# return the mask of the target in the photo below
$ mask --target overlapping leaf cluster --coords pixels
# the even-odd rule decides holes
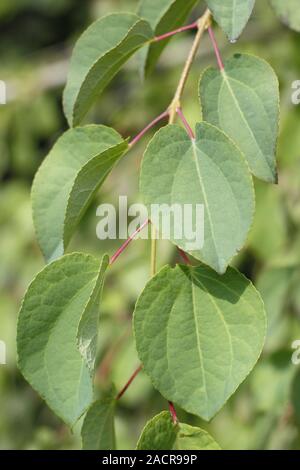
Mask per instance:
[[[165,267],[150,280],[137,302],[134,315],[134,330],[137,350],[146,372],[162,395],[188,412],[207,420],[211,419],[234,392],[256,363],[263,347],[266,328],[265,310],[258,291],[244,276],[229,266],[231,260],[245,244],[253,219],[255,204],[252,175],[272,184],[277,180],[275,155],[279,113],[279,91],[275,73],[265,61],[251,55],[236,55],[227,60],[221,70],[210,67],[201,76],[198,87],[203,120],[196,125],[195,139],[191,139],[179,125],[169,125],[158,131],[147,147],[141,168],[140,187],[145,204],[203,204],[205,221],[204,244],[190,252],[198,266]],[[80,253],[65,254],[70,240],[96,192],[117,163],[129,149],[128,142],[114,130],[100,125],[82,125],[83,120],[97,98],[127,60],[139,50],[141,67],[146,75],[152,70],[166,44],[154,41],[155,36],[181,26],[197,1],[193,0],[142,0],[137,14],[113,14],[100,19],[90,26],[79,39],[73,52],[68,80],[64,94],[64,109],[70,128],[57,142],[39,169],[32,188],[33,216],[38,240],[48,266],[34,279],[25,296],[19,317],[18,332],[19,365],[23,374],[58,416],[71,426],[86,412],[82,435],[84,448],[109,449],[115,448],[114,415],[116,400],[114,393],[94,402],[93,386],[101,293],[109,260],[106,255],[101,262],[94,257]],[[148,423],[137,445],[137,449],[217,449],[218,445],[203,430],[184,424],[174,424],[168,413],[162,413]],[[229,1],[207,0],[214,17],[232,41],[239,36],[254,8],[254,0]],[[170,240],[185,250],[188,240],[177,241],[171,235]]]

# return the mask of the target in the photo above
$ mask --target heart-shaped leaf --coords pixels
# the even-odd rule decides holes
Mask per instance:
[[[277,182],[276,159],[276,146],[278,133],[279,113],[279,88],[277,78],[272,68],[262,59],[247,54],[236,54],[225,62],[225,69],[221,71],[211,67],[204,72],[200,80],[200,98],[202,109],[203,119],[217,126],[233,139],[245,155],[252,173],[257,177],[268,182]]]
[[[184,250],[189,252],[196,258],[209,265],[219,273],[224,273],[231,259],[245,243],[246,237],[252,221],[255,203],[252,179],[245,160],[241,153],[226,135],[216,128],[206,123],[197,124],[195,140],[191,140],[183,129],[176,125],[167,126],[159,131],[151,141],[144,156],[141,174],[140,187],[150,214],[153,210],[154,204],[173,206],[178,205],[183,210],[188,203],[193,209],[193,216],[189,223],[193,227],[183,227],[182,221],[183,217],[170,217],[171,231],[166,220],[158,228],[164,238],[169,238]],[[197,246],[197,239],[192,251],[190,248],[191,240],[186,234],[186,228],[191,233],[199,234],[201,228],[197,224],[195,214],[197,204],[204,204],[204,245]]]
[[[263,346],[266,329],[266,316],[261,298],[252,284],[236,270],[229,268],[224,276],[220,276],[204,265],[196,267],[187,266],[165,267],[147,284],[137,303],[134,315],[134,327],[137,351],[145,371],[150,377],[154,385],[165,398],[179,405],[185,410],[208,420],[216,414],[246,377],[257,362]]]
[[[107,396],[93,403],[87,412],[84,421],[81,432],[83,450],[115,450],[116,446],[115,429],[114,421],[115,415],[115,408],[116,402],[115,398],[111,396]]]
[[[103,126],[90,125],[85,127],[72,129],[63,134],[45,159],[36,175],[32,189],[33,218],[37,236],[40,246],[46,260],[51,261],[62,256],[77,226],[96,192],[117,162],[124,154],[128,148],[128,143],[113,129]]]
[[[120,69],[125,62],[139,49],[150,41],[153,37],[153,32],[149,24],[134,14],[124,13],[116,13],[102,18],[93,23],[80,37],[73,51],[68,79],[63,98],[64,110],[70,126],[76,126],[80,124],[85,115],[99,95]]]
[[[93,401],[92,378],[86,362],[78,350],[77,339],[78,326],[83,315],[88,317],[94,314],[99,307],[101,286],[103,282],[103,273],[98,260],[93,257],[79,253],[75,253],[63,257],[46,266],[36,277],[28,288],[20,311],[17,332],[18,361],[19,367],[24,376],[32,386],[45,400],[51,409],[69,425],[73,425]]]
[[[239,37],[247,23],[250,17],[255,4],[255,0],[206,0],[206,2],[213,15],[214,19],[215,19],[231,41],[235,41]]]
[[[200,428],[181,423],[174,425],[169,412],[163,411],[148,422],[142,432],[137,445],[137,450],[216,450],[220,450],[219,446],[208,433]]]
[[[148,21],[154,31],[156,36],[158,36],[178,28],[184,23],[188,15],[195,5],[200,0],[142,0],[139,5],[138,11],[138,15]],[[161,54],[168,43],[169,39],[164,40],[147,46],[141,50],[140,55],[142,75],[148,75],[153,69]]]
[[[300,32],[300,15],[299,0],[270,0],[271,4],[275,11],[277,15],[284,24],[288,26],[292,29],[296,31]]]

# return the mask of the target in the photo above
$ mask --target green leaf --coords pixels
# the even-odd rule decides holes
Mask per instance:
[[[93,23],[80,37],[73,51],[68,79],[63,98],[64,110],[70,126],[78,126],[95,100],[124,64],[135,52],[150,41],[153,37],[153,32],[149,24],[134,14],[124,13],[118,13],[106,16]]]
[[[189,252],[196,258],[204,262],[220,273],[224,273],[232,257],[242,248],[252,221],[255,203],[252,179],[244,158],[240,152],[227,136],[215,127],[203,122],[196,125],[196,139],[192,141],[181,127],[174,125],[167,126],[159,131],[151,141],[144,156],[141,173],[140,188],[150,213],[152,204],[166,204],[171,205],[180,204],[181,209],[186,204],[192,204],[193,212],[196,213],[196,204],[204,204],[204,246],[196,246],[189,250],[191,240],[183,232],[180,238],[182,223],[179,217],[170,219],[171,229],[169,234],[164,224],[160,224],[160,230],[164,238],[169,238],[184,250]],[[196,217],[193,215],[192,225],[195,232],[200,230],[196,226]]]
[[[218,445],[207,432],[199,428],[180,423],[178,425],[174,425],[170,413],[165,411],[156,416],[147,423],[139,439],[137,446],[137,450],[217,450],[221,449]]]
[[[247,23],[250,17],[254,7],[255,0],[206,0],[206,2],[213,15],[214,19],[215,19],[231,41],[235,41],[239,37]]]
[[[100,266],[97,284],[81,317],[78,329],[77,336],[79,350],[86,362],[92,375],[94,372],[97,348],[99,324],[99,304],[102,293],[106,271],[109,265],[109,258],[106,254],[102,260]]]
[[[176,440],[178,428],[173,424],[170,412],[164,411],[159,414],[149,421],[144,428],[137,444],[137,450],[172,450]]]
[[[89,406],[93,399],[92,377],[85,361],[78,350],[77,339],[78,326],[83,315],[93,313],[99,304],[100,290],[102,271],[98,260],[93,257],[79,253],[75,253],[63,257],[46,266],[36,277],[29,286],[23,301],[19,316],[17,332],[18,361],[19,367],[25,378],[47,403],[51,409],[69,425],[73,425]]]
[[[156,36],[158,36],[178,28],[183,25],[190,12],[199,0],[141,0],[138,9],[138,15],[148,21],[153,29]],[[155,65],[164,49],[168,45],[169,39],[148,45],[140,52],[142,75],[148,75],[153,70]]]
[[[279,350],[265,358],[260,362],[251,376],[250,385],[250,390],[256,410],[260,413],[272,414],[274,416],[282,416],[283,411],[288,404],[290,399],[290,393],[293,379],[294,379],[297,369],[291,361],[291,350]],[[269,387],[271,383],[273,387]]]
[[[32,189],[33,218],[37,236],[40,246],[46,260],[51,261],[62,256],[77,226],[96,192],[116,163],[124,154],[128,148],[128,145],[117,132],[110,128],[103,126],[90,125],[85,127],[72,129],[63,134],[45,159],[36,175]]]
[[[91,405],[85,417],[81,433],[83,450],[115,450],[116,448],[115,428],[114,424],[116,400],[112,396],[108,396],[97,401]]]
[[[154,385],[165,398],[177,404],[185,410],[207,420],[211,419],[221,408],[249,373],[257,361],[263,346],[266,328],[266,316],[261,298],[252,284],[236,270],[229,268],[224,276],[220,276],[209,268],[202,265],[197,267],[185,266],[165,267],[147,284],[136,305],[134,316],[134,328],[137,351],[145,371],[150,377]]]
[[[221,450],[221,448],[207,432],[200,428],[180,423],[175,446],[174,449],[179,450]]]
[[[279,113],[279,88],[277,78],[272,68],[262,59],[247,54],[236,54],[225,62],[225,68],[222,72],[210,67],[202,74],[200,81],[200,98],[204,120],[217,126],[233,139],[245,155],[252,173],[257,177],[268,182],[277,182],[276,159],[276,147],[278,131]]]
[[[270,0],[271,4],[275,11],[277,15],[283,23],[292,29],[296,31],[300,32],[300,17],[299,0]]]
[[[286,319],[283,315],[288,299],[291,300],[288,296],[292,286],[292,279],[296,269],[292,266],[275,266],[264,270],[259,276],[256,283],[258,289],[264,301],[268,319],[268,328],[265,349],[270,350],[278,349],[278,343],[281,339],[281,346],[285,345],[286,337],[286,332],[284,327],[284,323]]]

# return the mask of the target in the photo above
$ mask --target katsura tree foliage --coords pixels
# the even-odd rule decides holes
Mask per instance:
[[[254,7],[255,0],[207,0],[207,9],[197,21],[183,25],[198,0],[142,0],[136,13],[115,13],[99,19],[88,28],[77,41],[71,59],[69,74],[63,97],[64,110],[70,129],[60,137],[36,174],[32,189],[33,218],[37,237],[46,265],[29,286],[20,309],[17,336],[19,368],[27,380],[53,411],[71,428],[82,418],[82,441],[84,449],[113,449],[117,447],[114,418],[118,402],[141,369],[148,375],[154,386],[169,403],[169,411],[163,411],[147,423],[137,443],[137,449],[220,449],[219,445],[205,430],[178,421],[176,406],[207,421],[214,417],[253,369],[263,349],[267,326],[265,309],[259,293],[246,277],[229,264],[246,243],[255,213],[254,176],[267,184],[277,184],[276,147],[279,117],[279,89],[276,75],[270,64],[258,57],[242,54],[222,58],[213,30],[213,19],[231,41],[236,41],[245,27]],[[101,260],[84,253],[67,253],[69,243],[97,191],[116,165],[145,134],[147,130],[158,124],[162,125],[145,150],[140,173],[140,191],[145,204],[203,204],[205,220],[204,245],[190,253],[184,251],[185,241],[169,240],[177,247],[183,262],[174,266],[168,265],[156,273],[156,228],[152,225],[151,261],[152,275],[136,303],[133,320],[136,348],[141,364],[121,391],[111,390],[99,398],[94,391],[95,368],[98,342],[101,338],[101,296],[107,272],[137,233],[151,225],[151,220],[146,220],[116,253]],[[187,30],[195,30],[195,37],[172,100],[167,108],[132,140],[113,129],[102,125],[82,124],[89,110],[120,69],[133,55],[137,53],[140,74],[150,81],[159,57],[173,35]],[[195,100],[199,99],[199,122],[193,130],[184,116],[183,92],[197,51],[205,34],[209,34],[217,62],[199,73],[199,85],[195,84]],[[295,1],[270,1],[283,21],[296,30],[300,27],[299,18],[292,14]]]

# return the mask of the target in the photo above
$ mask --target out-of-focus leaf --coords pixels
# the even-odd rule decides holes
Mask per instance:
[[[78,326],[83,315],[93,314],[99,305],[100,287],[102,283],[102,273],[99,261],[93,257],[78,253],[65,256],[55,261],[44,268],[31,283],[25,295],[19,316],[17,335],[18,361],[20,370],[31,385],[45,400],[51,409],[67,423],[72,426],[92,402],[93,396],[93,387],[91,374],[85,361],[78,350],[77,339]]]
[[[262,296],[266,309],[268,321],[267,323],[268,327],[265,348],[273,350],[274,348],[278,347],[278,334],[280,338],[280,333],[286,334],[286,329],[282,327],[286,319],[284,315],[284,308],[288,299],[288,294],[291,289],[291,283],[295,270],[293,266],[288,267],[275,267],[267,269],[260,275],[256,283],[257,288]]]
[[[199,0],[141,0],[138,10],[138,15],[148,21],[153,29],[156,36],[158,36],[167,32],[174,30],[182,25],[192,9]],[[167,39],[147,46],[140,52],[142,75],[147,75],[151,72],[164,49],[170,41]]]
[[[84,450],[114,450],[116,447],[115,428],[114,424],[116,400],[112,395],[101,399],[92,404],[87,413],[84,420],[81,433],[82,437],[82,445]]]
[[[172,450],[175,443],[178,430],[177,426],[173,424],[170,412],[164,411],[150,420],[144,428],[137,444],[137,450]]]
[[[68,244],[77,226],[88,207],[95,193],[104,181],[116,163],[124,154],[128,148],[128,143],[113,129],[103,126],[90,125],[80,128],[70,129],[59,139],[43,162],[35,178],[32,189],[32,195],[33,217],[38,240],[42,251],[47,261],[51,261],[63,255]]]
[[[299,0],[270,0],[271,4],[273,7],[277,15],[284,24],[288,26],[292,29],[296,31],[300,32],[300,15]]]
[[[204,210],[204,245],[201,240],[194,244],[194,249],[189,249],[191,241],[182,230],[182,222],[179,217],[170,217],[170,227],[165,228],[158,219],[159,228],[164,238],[168,238],[183,249],[210,266],[220,274],[224,273],[231,259],[242,247],[245,241],[252,222],[255,203],[252,180],[248,167],[243,156],[239,150],[225,134],[215,127],[204,122],[196,125],[196,138],[191,140],[183,128],[176,125],[170,125],[158,131],[148,146],[143,159],[140,183],[141,191],[150,214],[155,204],[160,207],[164,204],[174,207],[182,207],[186,204],[192,205],[194,215],[190,215],[191,232],[199,235],[201,227],[196,227],[195,208],[202,203]]]

